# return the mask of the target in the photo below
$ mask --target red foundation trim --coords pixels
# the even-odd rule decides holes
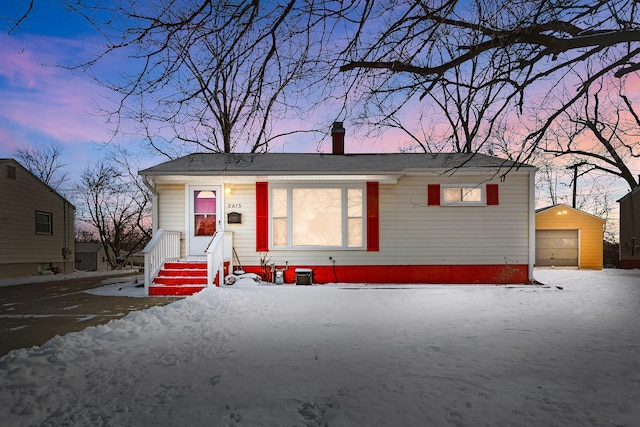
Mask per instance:
[[[313,273],[312,279],[314,284],[333,283],[362,283],[385,284],[529,284],[527,265],[509,265],[499,264],[497,265],[382,265],[360,266],[311,266],[305,265],[291,266],[284,272],[285,278],[285,283],[295,283],[295,268],[310,268]],[[244,271],[262,275],[262,269],[257,266],[243,266]]]
[[[640,269],[640,259],[638,260],[620,260],[619,268],[624,269]]]

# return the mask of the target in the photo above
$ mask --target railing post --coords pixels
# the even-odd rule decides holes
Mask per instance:
[[[217,273],[219,279],[218,286],[224,283],[224,264],[227,259],[227,252],[230,252],[232,247],[232,232],[217,232],[207,249],[207,282],[209,287],[214,284],[215,277]]]
[[[179,259],[180,255],[180,232],[176,231],[169,231],[158,229],[152,238],[143,250],[145,261],[145,272],[144,276],[145,280],[145,291],[148,296],[149,286],[166,261],[172,259]]]

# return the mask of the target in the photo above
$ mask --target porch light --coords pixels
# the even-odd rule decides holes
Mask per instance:
[[[226,195],[230,195],[232,192],[232,188],[229,186],[225,186],[225,193]]]

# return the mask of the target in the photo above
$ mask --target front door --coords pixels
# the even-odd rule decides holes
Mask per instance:
[[[216,231],[221,229],[222,221],[220,210],[221,203],[220,198],[221,194],[219,186],[194,186],[189,188],[189,213],[188,217],[189,225],[189,236],[188,252],[189,256],[206,256],[205,251],[212,238]]]

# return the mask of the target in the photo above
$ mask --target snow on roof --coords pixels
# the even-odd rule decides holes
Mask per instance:
[[[532,166],[492,156],[474,153],[391,153],[334,155],[330,154],[308,153],[195,153],[142,170],[140,175],[199,175],[214,172],[221,175],[258,175],[267,174],[272,175],[280,173],[325,174],[335,173],[346,174],[373,173],[403,173],[408,170],[472,168],[491,168],[506,169]]]

